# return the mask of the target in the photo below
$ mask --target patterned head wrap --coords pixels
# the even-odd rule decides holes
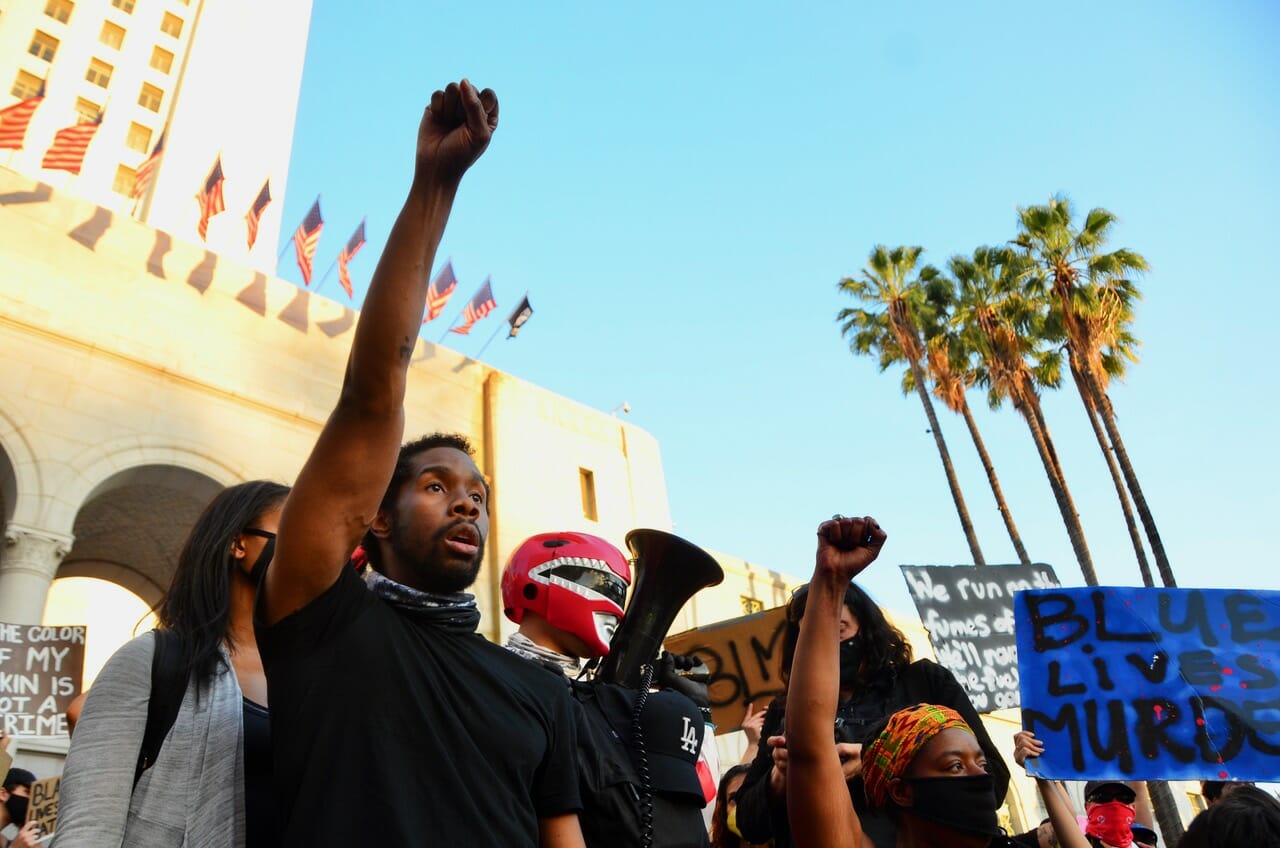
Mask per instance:
[[[919,751],[934,735],[947,728],[959,728],[972,732],[971,728],[957,712],[947,707],[928,704],[920,704],[897,711],[891,716],[886,726],[862,752],[862,774],[867,801],[874,808],[883,808],[889,803],[888,787],[891,780],[902,777]]]

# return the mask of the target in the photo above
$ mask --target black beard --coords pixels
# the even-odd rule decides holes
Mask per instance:
[[[485,540],[481,538],[475,555],[469,561],[461,562],[455,558],[450,561],[439,552],[445,549],[446,541],[459,525],[472,523],[462,518],[448,524],[432,535],[426,556],[415,561],[413,553],[405,550],[397,540],[393,540],[393,548],[399,561],[403,563],[415,563],[408,570],[408,576],[412,577],[411,587],[423,591],[444,594],[451,594],[465,591],[475,582],[484,557]]]

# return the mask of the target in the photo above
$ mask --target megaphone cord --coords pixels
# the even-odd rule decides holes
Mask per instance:
[[[652,848],[654,836],[653,829],[654,810],[653,805],[652,781],[641,720],[641,715],[648,698],[654,672],[654,665],[648,662],[643,668],[642,677],[634,705],[632,720],[632,730],[634,746],[637,756],[637,764],[641,782],[640,810],[641,818],[641,848]]]

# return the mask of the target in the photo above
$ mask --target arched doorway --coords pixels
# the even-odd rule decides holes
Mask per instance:
[[[105,659],[136,632],[147,630],[153,625],[142,617],[159,602],[170,580],[182,544],[193,523],[210,499],[223,488],[222,484],[201,473],[182,467],[155,464],[138,466],[119,471],[93,488],[78,510],[73,527],[74,543],[59,567],[45,607],[44,623],[89,625],[86,635],[86,672],[91,676]]]

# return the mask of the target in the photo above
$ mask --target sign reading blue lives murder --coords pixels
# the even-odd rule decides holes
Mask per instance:
[[[1022,692],[1023,724],[1045,744],[1045,754],[1027,763],[1030,774],[1054,778],[1194,779],[1280,781],[1280,592],[1266,591],[1086,587],[1018,592],[1014,603]]]
[[[923,625],[928,632],[938,662],[952,672],[964,689],[975,709],[981,713],[1019,706],[1019,673],[1012,607],[1014,592],[1025,589],[1057,587],[1059,583],[1051,567],[1046,565],[968,566],[922,566],[902,565],[902,570]]]

